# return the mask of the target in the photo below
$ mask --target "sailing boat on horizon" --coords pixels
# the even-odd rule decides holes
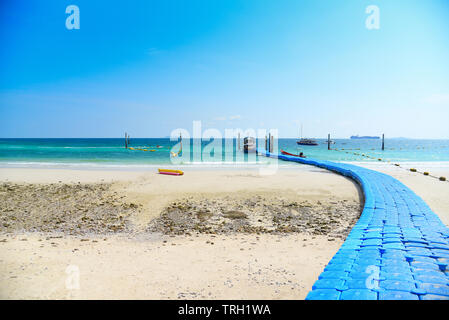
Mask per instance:
[[[297,140],[297,144],[299,145],[314,146],[318,146],[318,144],[316,140],[308,138],[303,138],[302,135],[302,123],[301,125],[301,129],[300,140]]]

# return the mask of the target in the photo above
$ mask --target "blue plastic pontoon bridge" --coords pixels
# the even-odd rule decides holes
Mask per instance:
[[[365,200],[364,207],[360,217],[341,247],[324,269],[308,294],[305,300],[449,300],[449,230],[423,200],[398,180],[388,175],[372,170],[349,164],[276,154],[258,150],[258,154],[287,161],[292,161],[319,167],[347,176],[361,185]]]

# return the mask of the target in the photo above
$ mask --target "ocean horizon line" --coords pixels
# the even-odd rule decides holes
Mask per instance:
[[[123,137],[0,137],[0,140],[4,140],[35,139],[126,139]],[[385,137],[385,140],[449,140],[449,137],[445,138],[425,138],[403,137]],[[170,136],[158,137],[148,137],[130,136],[130,139],[170,139]],[[345,138],[339,137],[332,137],[331,135],[331,140],[354,140],[349,137]],[[278,139],[301,139],[298,137],[278,137]],[[327,137],[319,138],[321,137],[307,137],[309,138],[323,140],[327,140]],[[362,140],[378,140],[374,139],[366,138],[368,139],[359,139]],[[198,139],[196,138],[190,137],[190,139]],[[232,138],[237,140],[237,137]],[[219,138],[222,139],[229,139],[227,138]],[[243,137],[240,138],[243,139]]]

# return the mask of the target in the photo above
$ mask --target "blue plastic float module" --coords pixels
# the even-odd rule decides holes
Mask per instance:
[[[401,182],[390,176],[379,172],[354,165],[314,159],[272,154],[264,150],[257,153],[270,157],[317,166],[351,178],[361,185],[365,200],[363,211],[358,221],[339,250],[324,269],[305,299],[310,300],[449,300],[449,230],[423,200]]]

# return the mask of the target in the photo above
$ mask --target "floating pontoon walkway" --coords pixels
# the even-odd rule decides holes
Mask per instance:
[[[333,171],[351,178],[361,185],[365,199],[363,211],[358,221],[339,250],[324,269],[306,298],[308,300],[354,300],[358,299],[369,300],[434,300],[438,299],[449,300],[449,230],[421,198],[399,181],[388,175],[354,165],[266,153],[265,149],[260,154],[270,157],[312,165]]]

